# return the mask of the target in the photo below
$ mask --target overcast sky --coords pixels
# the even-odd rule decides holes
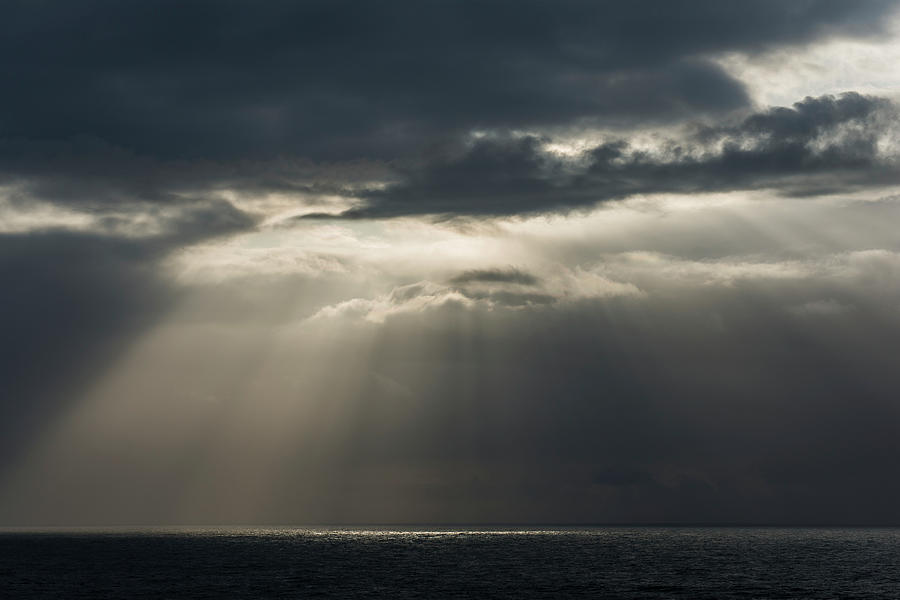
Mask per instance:
[[[21,1],[0,2],[0,410],[0,525],[428,523],[689,523],[900,524],[900,72],[900,3],[862,0],[453,2]]]

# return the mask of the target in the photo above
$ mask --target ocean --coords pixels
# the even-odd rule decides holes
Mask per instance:
[[[3,531],[0,535],[0,598],[257,598],[683,598],[687,599],[900,598],[900,529],[832,528],[607,527],[516,529],[267,528]]]

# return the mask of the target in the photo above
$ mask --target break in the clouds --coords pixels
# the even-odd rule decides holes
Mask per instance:
[[[900,217],[900,81],[892,73],[900,42],[896,1],[648,2],[6,2],[0,11],[0,278],[0,524],[435,522],[660,522],[899,523],[897,366],[900,337],[900,247],[894,225]]]

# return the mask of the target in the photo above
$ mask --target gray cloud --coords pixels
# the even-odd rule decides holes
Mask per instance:
[[[0,52],[7,77],[16,80],[0,102],[3,136],[47,140],[87,134],[144,156],[198,158],[301,154],[347,158],[391,154],[445,131],[567,123],[578,118],[664,118],[745,106],[743,86],[703,58],[727,50],[758,51],[775,46],[802,44],[826,35],[870,35],[879,33],[892,3],[873,1],[852,5],[822,0],[813,2],[560,2],[551,6],[538,2],[393,3],[389,6],[363,6],[350,2],[270,3],[263,7],[245,2],[150,2],[137,7],[104,1],[42,4],[15,2],[5,4]],[[66,110],[59,110],[58,98],[65,98]]]
[[[758,52],[809,43],[827,36],[879,36],[894,3],[875,1],[853,4],[821,0],[812,2],[659,2],[464,3],[414,2],[375,7],[346,2],[269,3],[265,7],[243,2],[150,2],[137,7],[101,0],[77,4],[10,2],[3,7],[0,67],[11,82],[0,104],[0,183],[18,186],[39,199],[88,207],[112,203],[171,203],[228,189],[258,193],[275,190],[306,194],[355,194],[346,177],[364,163],[375,180],[409,178],[408,165],[424,155],[439,157],[420,177],[426,181],[451,167],[441,149],[470,132],[596,127],[631,128],[727,114],[750,107],[743,85],[708,59],[726,51]],[[542,176],[523,171],[547,161],[524,146],[497,141],[494,147],[475,148],[470,159],[507,172],[491,175],[494,189],[524,196],[525,211],[536,205],[552,209],[554,202],[526,199],[550,192]],[[391,190],[394,208],[382,207],[384,213],[434,210],[492,212],[477,200],[445,206],[431,195],[420,209],[400,209],[403,193],[428,192],[427,182],[409,182]],[[387,169],[385,161],[395,161],[400,171]],[[569,196],[560,205],[581,204]],[[376,193],[366,198],[380,205]]]
[[[669,193],[696,193],[777,187],[780,194],[803,196],[897,183],[896,149],[879,150],[879,141],[896,126],[897,107],[887,100],[850,92],[837,97],[807,98],[790,108],[778,107],[754,114],[732,127],[702,128],[694,136],[681,140],[662,140],[657,152],[631,148],[625,138],[596,145],[577,160],[567,159],[543,147],[550,140],[537,137],[489,136],[458,147],[426,166],[405,171],[405,181],[363,195],[371,204],[345,212],[346,217],[389,216],[407,214],[511,214],[573,209],[636,194]]]
[[[526,286],[533,286],[539,283],[540,279],[534,275],[516,268],[511,268],[503,269],[498,268],[494,269],[477,269],[465,271],[451,278],[450,283],[461,284],[478,282],[495,283],[508,283]]]

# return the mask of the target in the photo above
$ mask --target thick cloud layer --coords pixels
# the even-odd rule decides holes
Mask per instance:
[[[891,3],[872,1],[850,5],[844,2],[562,2],[551,5],[539,2],[405,2],[371,6],[351,2],[255,3],[239,2],[149,2],[136,6],[102,2],[5,3],[0,48],[5,76],[16,81],[0,101],[2,136],[56,141],[86,134],[137,154],[169,158],[253,157],[298,153],[347,158],[393,155],[397,150],[447,131],[569,123],[574,119],[668,118],[741,107],[747,101],[741,84],[704,59],[710,54],[730,50],[761,50],[773,45],[803,44],[823,35],[869,35],[880,30]]]
[[[361,170],[345,161],[367,162],[369,184],[408,178],[422,152],[442,163],[416,176],[431,179],[446,159],[443,146],[453,146],[472,132],[567,131],[601,127],[621,130],[715,117],[751,108],[743,86],[711,59],[726,52],[755,53],[805,45],[830,36],[880,36],[895,6],[890,2],[818,2],[661,2],[461,3],[415,2],[373,6],[343,2],[268,3],[264,6],[242,2],[147,2],[135,7],[114,2],[6,3],[0,40],[0,66],[10,83],[0,103],[0,181],[45,200],[88,205],[141,202],[170,203],[232,189],[254,194],[285,190],[301,197],[318,194],[356,195],[347,181]],[[527,192],[522,211],[554,206],[554,201],[535,201],[543,183],[508,170],[533,168],[529,147],[478,147],[467,160],[530,189],[502,189],[501,193]],[[461,200],[458,212],[495,212],[481,201]],[[392,192],[392,198],[430,190],[415,181]],[[383,212],[426,212],[427,197],[419,209],[387,209]],[[440,202],[435,210],[454,210]]]
[[[705,127],[687,139],[660,139],[655,149],[630,148],[627,139],[615,139],[589,149],[572,159],[545,147],[548,141],[534,136],[478,138],[421,167],[409,169],[403,182],[364,195],[371,205],[347,211],[344,216],[360,217],[411,214],[512,214],[589,207],[606,200],[621,199],[637,194],[670,193],[695,193],[773,188],[786,195],[807,195],[851,191],[857,188],[890,184],[898,182],[897,109],[890,101],[849,92],[839,97],[807,98],[790,108],[779,107],[750,115],[734,127]]]

